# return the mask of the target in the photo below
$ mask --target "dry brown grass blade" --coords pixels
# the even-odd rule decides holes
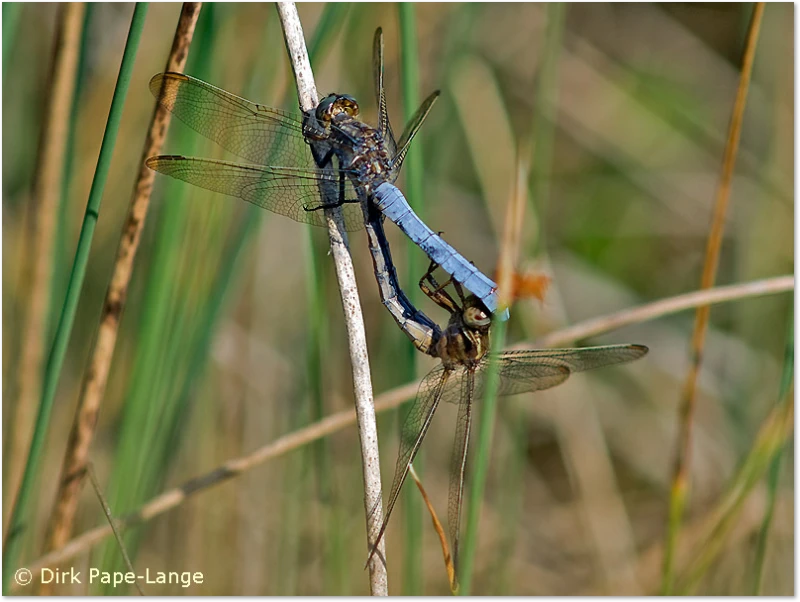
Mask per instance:
[[[211,471],[187,482],[181,486],[163,493],[145,504],[139,509],[118,520],[120,527],[129,527],[146,521],[178,506],[191,495],[198,493],[225,482],[265,462],[350,426],[356,422],[354,410],[347,410],[330,416],[309,426],[284,436],[245,456],[231,460]],[[663,300],[628,311],[639,319],[625,320],[623,311],[608,317],[587,321],[587,327],[578,325],[553,333],[545,338],[549,346],[562,346],[587,336],[601,334],[597,327],[597,323],[605,323],[609,330],[622,324],[627,325],[666,315],[708,303],[716,303],[793,290],[793,276],[785,276],[773,279],[697,292],[669,299]],[[71,541],[62,548],[39,558],[28,567],[35,576],[43,568],[57,565],[82,553],[112,533],[109,527],[101,526],[86,532]],[[416,394],[419,382],[412,382],[379,395],[375,400],[375,412],[386,411],[397,407]]]
[[[515,280],[514,275],[521,242],[523,221],[527,200],[528,167],[530,163],[530,150],[524,147],[518,148],[516,166],[516,182],[509,202],[506,207],[506,211],[501,249],[497,267],[498,281],[498,288],[500,296],[500,307],[508,307],[514,299]]]
[[[432,520],[433,526],[439,538],[451,592],[456,596],[458,593],[458,584],[452,557],[444,529],[422,484],[412,465],[409,468],[409,473],[418,487]]]
[[[679,412],[679,429],[676,454],[674,462],[665,545],[662,593],[667,595],[672,593],[674,576],[673,553],[688,494],[692,430],[695,408],[695,391],[701,364],[710,311],[710,305],[702,305],[697,310],[691,345],[691,364],[683,390]],[[707,245],[700,289],[710,289],[713,285],[717,271],[739,142],[757,42],[764,10],[764,3],[755,3],[749,28],[743,57],[741,75],[733,107],[722,164],[722,168]]]
[[[485,372],[485,386],[482,394],[470,400],[470,392],[462,401],[462,408],[467,408],[466,421],[461,423],[466,434],[460,448],[461,457],[454,457],[461,469],[460,474],[451,477],[450,503],[455,512],[449,511],[448,519],[455,566],[457,570],[456,582],[463,595],[471,596],[476,557],[478,548],[480,516],[488,481],[493,436],[495,428],[500,381],[499,362],[490,361]],[[520,247],[523,219],[527,201],[530,154],[528,147],[518,146],[516,151],[514,181],[506,206],[500,254],[497,271],[501,278],[498,283],[499,311],[508,308],[513,299],[513,268],[516,264]],[[493,319],[488,358],[498,358],[505,346],[507,322]],[[471,403],[480,408],[473,434],[470,436],[471,423],[469,408]],[[474,461],[469,478],[466,477],[467,456],[470,452]],[[453,478],[458,478],[458,498],[453,505]],[[465,512],[462,521],[462,489]],[[462,527],[464,544],[460,544]]]
[[[23,329],[24,337],[20,351],[19,380],[19,393],[15,404],[9,443],[6,449],[8,461],[4,481],[6,499],[15,499],[28,454],[34,419],[40,399],[44,361],[48,305],[51,295],[53,249],[58,212],[57,207],[61,192],[72,101],[75,86],[85,5],[81,3],[66,3],[59,7],[58,37],[54,51],[49,99],[41,134],[38,169],[34,183],[29,215],[32,228],[29,251],[24,254],[32,262],[28,267],[30,274],[29,292],[26,296],[26,321]],[[3,524],[7,527],[9,523],[7,515]]]
[[[110,284],[107,289],[90,363],[84,375],[78,406],[59,478],[59,487],[49,524],[46,550],[59,549],[67,543],[71,534],[86,465],[117,339],[122,314],[133,269],[133,265],[147,214],[155,173],[144,165],[145,158],[159,153],[164,141],[170,119],[170,112],[157,102],[142,152],[140,170],[118,248]],[[165,70],[170,71],[183,71],[201,3],[184,3]]]

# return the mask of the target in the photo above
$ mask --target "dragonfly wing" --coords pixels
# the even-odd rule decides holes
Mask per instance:
[[[303,137],[302,117],[294,114],[258,104],[232,94],[202,81],[180,73],[167,72],[154,76],[150,82],[150,89],[160,104],[191,128],[231,152],[255,164],[282,165],[311,168],[315,166],[312,155]]]
[[[237,197],[271,211],[291,218],[299,222],[320,226],[326,226],[326,219],[323,210],[306,210],[320,206],[322,197],[320,187],[326,187],[326,198],[339,198],[339,179],[320,170],[305,170],[290,168],[257,166],[205,159],[169,155],[152,157],[146,161],[147,166],[156,171],[199,187],[226,195]],[[342,206],[346,229],[350,232],[364,227],[363,214],[359,203],[347,203]],[[355,192],[349,182],[345,189],[345,199],[356,199]]]
[[[460,524],[471,427],[473,402],[475,390],[475,371],[465,369],[461,378],[460,397],[461,402],[459,405],[451,464],[448,503],[448,524],[453,551],[453,561],[457,577],[458,569]]]
[[[548,349],[504,352],[500,358],[500,382],[498,394],[507,395],[543,390],[557,385],[568,378],[570,374],[635,360],[645,355],[649,348],[639,345],[610,345],[604,346],[564,349]]]
[[[394,156],[397,148],[393,132],[389,121],[384,84],[384,48],[382,30],[379,26],[376,30],[373,43],[373,75],[374,79],[376,100],[379,116],[379,130],[386,144],[390,156]]]
[[[436,100],[441,93],[437,90],[428,96],[409,121],[397,145],[397,151],[393,158],[393,172],[395,176],[398,174],[408,150],[411,142],[427,116]]]
[[[403,484],[407,476],[411,464],[419,449],[443,394],[448,388],[453,372],[440,365],[432,370],[422,381],[416,398],[409,410],[402,428],[401,434],[400,449],[396,464],[395,472],[386,510],[381,527],[370,554],[370,558],[375,551],[384,533]]]

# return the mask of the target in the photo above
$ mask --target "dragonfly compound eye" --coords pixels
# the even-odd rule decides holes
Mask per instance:
[[[467,325],[471,327],[481,327],[490,325],[491,319],[489,315],[483,310],[477,307],[467,307],[464,312],[464,319]]]
[[[348,114],[349,116],[354,117],[358,116],[359,112],[359,107],[357,102],[355,98],[349,95],[340,95],[337,100],[337,104],[340,110]]]
[[[330,122],[332,118],[337,100],[337,95],[331,94],[321,100],[316,109],[316,118],[321,121]]]

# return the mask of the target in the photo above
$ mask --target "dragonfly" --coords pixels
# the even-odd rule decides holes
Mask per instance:
[[[170,72],[154,75],[149,88],[161,105],[190,127],[248,163],[244,163],[171,155],[154,156],[146,160],[146,165],[156,171],[199,187],[241,199],[300,222],[321,226],[327,225],[323,209],[341,206],[346,231],[357,230],[376,222],[375,211],[392,221],[432,259],[494,312],[497,307],[497,286],[420,219],[394,184],[411,143],[439,95],[438,90],[430,94],[411,118],[399,140],[395,139],[388,117],[383,80],[383,38],[380,27],[375,33],[373,45],[373,73],[379,113],[378,128],[371,127],[359,119],[359,105],[353,97],[345,94],[331,94],[323,98],[315,109],[298,115],[252,102],[185,74]],[[379,255],[376,236],[369,236],[374,258]],[[334,156],[339,164],[331,170]]]
[[[489,353],[489,336],[492,318],[484,303],[474,295],[464,293],[462,286],[451,278],[440,285],[434,275],[437,265],[433,262],[419,283],[422,292],[450,315],[447,326],[429,328],[429,321],[417,325],[417,330],[430,339],[424,343],[430,354],[442,362],[424,377],[402,427],[400,446],[386,512],[377,537],[371,548],[368,562],[376,552],[411,466],[418,452],[437,409],[442,402],[458,404],[458,411],[451,463],[448,502],[448,528],[453,551],[453,562],[458,576],[459,531],[474,404],[484,398],[489,362],[496,362],[499,375],[498,395],[503,396],[545,390],[563,383],[574,373],[633,361],[644,356],[649,351],[645,345],[623,344],[577,348],[506,351],[493,358]],[[451,283],[456,294],[456,298],[445,289]]]

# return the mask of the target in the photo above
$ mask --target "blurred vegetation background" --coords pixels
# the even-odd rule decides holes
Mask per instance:
[[[513,187],[517,144],[532,141],[534,152],[522,268],[540,269],[554,278],[544,303],[525,299],[512,308],[508,343],[525,342],[565,325],[697,289],[751,4],[645,4],[415,4],[418,93],[443,92],[415,143],[425,221],[488,274],[496,263],[505,208]],[[152,497],[316,420],[352,407],[349,356],[325,233],[230,199],[158,177],[90,457],[116,515],[133,510]],[[678,402],[688,366],[693,312],[684,312],[580,343],[636,342],[652,348],[637,364],[576,376],[559,389],[501,400],[476,563],[475,594],[655,593],[658,589],[671,466],[676,443]],[[224,595],[367,594],[363,488],[356,430],[352,427],[266,463],[130,531],[126,539],[138,570],[202,571],[205,582],[188,592]],[[793,273],[794,102],[793,4],[769,4],[762,24],[717,282],[728,284]],[[714,306],[699,387],[687,525],[700,525],[726,491],[777,398],[793,299],[787,293]],[[30,300],[32,194],[55,39],[57,7],[52,4],[3,5],[3,436],[6,443],[15,426],[21,348]],[[164,66],[181,5],[153,3],[148,13],[53,416],[23,560],[39,557],[69,430],[154,103],[147,81]],[[58,319],[133,5],[101,3],[87,6],[57,223],[46,350]],[[294,86],[274,5],[236,3],[203,6],[186,72],[259,103],[297,109]],[[360,99],[363,119],[375,124],[371,61],[373,31],[383,26],[386,45],[386,86],[395,133],[403,129],[402,63],[414,58],[401,48],[396,4],[340,6],[313,66],[320,93],[346,92]],[[435,364],[414,352],[380,304],[363,233],[350,240],[365,314],[375,394],[410,382]],[[387,534],[390,592],[447,594],[441,552],[429,518],[413,510],[396,512]],[[756,544],[768,493],[761,483],[739,513],[735,529],[699,584],[698,594],[746,594],[751,592]],[[791,595],[794,581],[793,464],[788,458],[779,476],[762,593]],[[454,408],[441,408],[424,444],[423,480],[442,518],[445,513]],[[220,150],[175,120],[164,152],[224,158]],[[397,451],[398,412],[379,414],[384,487],[388,489]],[[411,286],[426,260],[388,225],[398,269]],[[71,561],[76,568],[120,566],[117,547],[108,542]],[[84,487],[75,535],[106,522],[94,493]],[[323,5],[299,5],[308,40],[323,14]],[[4,447],[4,520],[9,511],[8,467],[25,459]],[[147,593],[187,593],[175,585],[147,587]],[[444,312],[421,300],[422,309],[443,323]],[[84,586],[57,592],[101,592]]]

